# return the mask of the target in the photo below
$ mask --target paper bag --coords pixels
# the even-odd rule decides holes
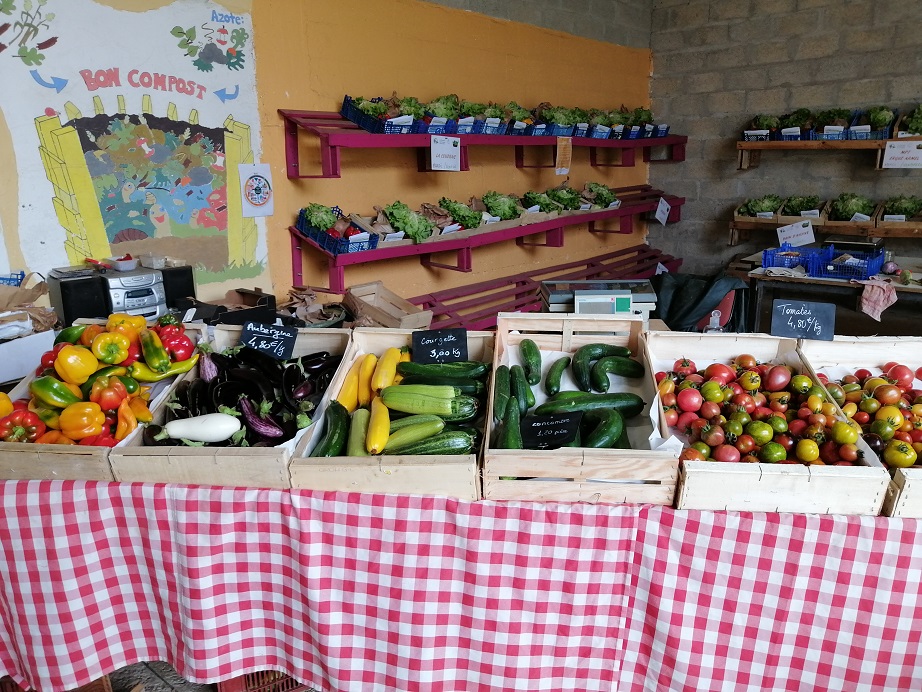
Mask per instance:
[[[19,287],[0,284],[0,311],[8,311],[14,308],[26,305],[31,305],[40,297],[44,295],[48,292],[47,285],[43,280],[29,288],[24,287],[30,280],[30,279],[39,275],[34,272],[26,275]]]

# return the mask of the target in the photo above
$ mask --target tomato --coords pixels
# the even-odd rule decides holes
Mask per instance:
[[[819,444],[819,457],[825,464],[832,464],[840,460],[838,449],[839,446],[833,440],[829,440]]]
[[[805,405],[799,408],[796,415],[800,419],[805,420],[815,412]]]
[[[901,441],[895,440],[891,440],[883,450],[883,460],[888,466],[902,468],[913,466],[918,458],[917,452],[911,445]]]
[[[858,405],[859,409],[869,414],[875,414],[880,407],[880,402],[872,397],[866,397],[861,400]]]
[[[788,424],[786,419],[780,416],[772,415],[767,418],[765,422],[773,429],[774,433],[785,433],[788,429]]]
[[[682,357],[675,361],[671,370],[676,373],[680,378],[695,373],[697,370],[695,363],[689,359]]]
[[[768,408],[775,412],[785,414],[788,410],[788,403],[782,403],[778,400],[773,400],[769,402]]]
[[[685,434],[689,434],[691,423],[699,418],[697,412],[681,412],[675,426],[678,430]]]
[[[788,425],[789,427],[788,431],[792,436],[799,437],[805,428],[806,430],[807,425],[806,421],[800,418],[789,421]]]
[[[845,402],[845,392],[842,385],[835,383],[830,383],[825,386],[830,398],[838,404],[841,405]]]
[[[767,406],[768,399],[764,392],[758,391],[752,394],[753,400],[757,407]]]
[[[754,439],[750,435],[744,434],[737,437],[733,445],[739,450],[741,454],[748,454],[754,451],[757,446]]]
[[[757,372],[751,371],[745,371],[739,376],[738,381],[743,389],[747,391],[754,391],[758,390],[761,384],[761,377]]]
[[[815,413],[810,415],[807,419],[808,426],[819,426],[825,428],[828,424],[828,417],[821,413]]]
[[[740,460],[743,463],[759,463],[760,459],[755,453],[749,453],[742,456]]]
[[[865,392],[871,393],[878,386],[887,384],[891,384],[889,381],[881,377],[871,377],[863,381],[862,386]]]
[[[773,441],[781,445],[785,450],[789,452],[793,448],[795,444],[795,440],[791,435],[787,433],[783,433],[775,436]]]
[[[764,462],[771,463],[777,463],[787,458],[787,452],[783,446],[775,442],[769,442],[762,446],[759,452],[759,459]]]
[[[806,394],[813,385],[813,381],[809,376],[803,375],[795,375],[790,379],[789,388],[793,392],[801,394]]]
[[[791,381],[792,375],[791,370],[786,366],[780,365],[776,365],[771,368],[763,379],[763,388],[770,392],[775,392],[783,390],[788,386]]]
[[[870,414],[864,411],[857,411],[852,417],[853,420],[860,425],[866,425],[870,420]]]
[[[711,455],[711,448],[705,443],[700,441],[696,441],[690,445],[690,447],[699,451],[707,458]]]
[[[911,388],[915,378],[915,374],[912,369],[905,365],[898,364],[885,371],[887,375],[888,379],[892,380],[897,387],[904,390]]]
[[[734,395],[741,394],[745,392],[741,386],[737,381],[733,381],[728,383],[725,392],[725,401],[729,401]]]
[[[893,438],[895,431],[894,427],[886,420],[882,419],[876,419],[870,425],[869,432],[873,433],[879,436],[886,442]]]
[[[917,453],[918,454],[922,453],[922,442],[913,442],[911,445],[913,448]]]
[[[702,418],[706,418],[709,420],[715,416],[720,415],[720,405],[715,401],[706,401],[702,403],[698,413]]]
[[[911,438],[913,442],[922,442],[922,429],[918,428],[914,428],[910,433]]]
[[[820,413],[831,419],[835,417],[838,412],[838,408],[834,403],[830,402],[826,402],[822,405]]]
[[[739,462],[741,457],[740,451],[732,445],[726,444],[722,444],[712,450],[712,456],[716,461],[727,462]]]
[[[867,378],[871,377],[873,373],[869,369],[863,368],[855,371],[854,375],[858,380],[860,382],[864,382]]]
[[[750,414],[756,409],[756,403],[752,396],[748,394],[738,394],[731,398],[730,403],[734,410],[738,410],[745,411]]]
[[[662,406],[665,408],[675,408],[677,404],[676,397],[674,393],[670,393],[661,396],[660,398]]]
[[[675,381],[669,378],[665,378],[658,383],[657,388],[657,392],[662,396],[666,394],[672,393],[675,391],[676,385]]]
[[[898,386],[891,384],[884,384],[876,387],[872,393],[872,397],[878,401],[883,405],[893,405],[898,403],[902,398],[902,391]]]
[[[740,354],[733,361],[735,365],[742,369],[747,370],[751,368],[755,368],[758,364],[757,358],[750,354]]]
[[[667,378],[667,372],[663,371],[659,371],[654,374],[655,382],[658,384],[662,381]]]
[[[682,450],[679,456],[679,460],[693,460],[704,461],[707,457],[698,450],[691,448],[686,448]]]
[[[818,380],[824,387],[828,385],[829,381],[827,375],[821,372],[817,374],[817,378]]]
[[[709,424],[700,430],[700,441],[713,448],[725,443],[725,434],[723,428],[718,425]]]
[[[720,382],[712,379],[703,383],[700,388],[700,392],[705,401],[717,402],[721,402],[724,400],[724,396],[722,386]]]
[[[689,424],[689,435],[691,439],[696,441],[700,439],[700,435],[702,430],[710,425],[708,421],[702,418],[698,418]]]
[[[674,427],[678,424],[679,412],[674,408],[668,408],[664,410],[663,415],[667,427]]]
[[[914,374],[915,374],[916,379],[922,380],[922,366],[920,366],[920,367],[916,369]]]
[[[743,434],[743,425],[739,420],[730,419],[723,424],[724,431],[729,439],[735,439]],[[920,435],[922,435],[922,430],[920,430]]]
[[[819,457],[819,446],[815,440],[809,439],[801,439],[797,444],[795,448],[795,454],[797,459],[801,461],[811,462],[817,460]]]
[[[838,444],[851,444],[856,443],[859,436],[860,430],[856,424],[851,424],[845,421],[838,420],[833,423],[830,431],[832,440]]]
[[[746,434],[751,435],[755,441],[757,445],[761,446],[771,441],[774,434],[774,429],[767,423],[762,421],[754,420],[746,425],[744,429]]]
[[[750,414],[744,410],[739,410],[731,413],[729,420],[734,421],[738,421],[744,426],[749,423],[752,419]]]
[[[763,406],[759,406],[751,413],[753,420],[765,420],[776,413],[771,409],[767,407]]]
[[[854,402],[849,402],[842,406],[843,413],[850,419],[858,412],[857,406]]]
[[[852,443],[841,444],[838,450],[838,453],[841,460],[852,462],[857,461],[861,455],[857,445]]]
[[[728,383],[736,379],[736,371],[729,366],[721,363],[712,363],[705,368],[704,373],[704,377],[708,379],[715,379],[726,385]]]
[[[684,411],[698,411],[703,403],[703,398],[700,392],[693,388],[686,388],[677,393],[676,398],[678,408]]]
[[[861,436],[863,440],[874,453],[880,455],[886,443],[882,439],[879,435],[872,433],[865,433]]]
[[[875,420],[885,420],[891,424],[897,430],[903,423],[905,419],[900,409],[895,406],[890,405],[888,406],[881,406],[875,414]]]
[[[816,441],[818,443],[824,441],[826,437],[825,431],[825,427],[820,425],[808,425],[801,433],[802,439],[808,439]]]
[[[905,442],[911,444],[912,440],[910,433],[902,431],[896,431],[893,436],[893,439]]]

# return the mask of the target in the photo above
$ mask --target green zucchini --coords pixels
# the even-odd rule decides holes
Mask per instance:
[[[477,396],[483,394],[486,389],[484,382],[478,379],[468,378],[437,376],[428,376],[413,375],[405,376],[400,382],[401,385],[421,385],[452,386],[459,390],[460,393]]]
[[[612,448],[619,449],[631,449],[631,445],[628,436],[627,430],[627,426],[623,426],[621,434],[615,442]]]
[[[524,415],[528,409],[534,406],[536,401],[532,390],[526,378],[523,366],[517,364],[510,367],[511,393],[518,401],[520,415]]]
[[[358,408],[352,414],[350,419],[345,454],[350,457],[369,456],[365,446],[365,441],[370,417],[370,413],[369,409],[363,408]]]
[[[519,408],[514,405],[508,405],[502,424],[499,442],[499,447],[503,449],[523,449],[523,441],[520,426],[520,417]]]
[[[582,444],[585,448],[611,448],[620,436],[624,428],[623,416],[614,408],[602,408],[584,412],[582,423],[592,427]]]
[[[432,414],[412,414],[402,418],[398,418],[390,421],[389,432],[391,434],[404,427],[425,422],[440,421],[444,422],[439,416]]]
[[[432,397],[446,399],[452,399],[462,393],[459,388],[453,386],[420,384],[404,384],[402,380],[400,384],[390,385],[381,390],[382,395],[387,391],[394,393],[400,392],[402,394],[419,394]]]
[[[334,399],[329,402],[324,417],[325,430],[320,440],[310,456],[315,457],[328,457],[341,456],[346,444],[349,424],[349,413],[344,406]]]
[[[435,376],[469,378],[481,378],[490,370],[490,364],[474,361],[460,361],[449,363],[436,363],[426,364],[410,362],[398,362],[397,367],[397,373],[405,376]]]
[[[609,373],[629,378],[642,378],[646,370],[642,364],[632,359],[620,356],[604,356],[596,361],[590,370],[590,384],[593,390],[601,392],[607,392],[610,385]]]
[[[407,446],[407,445],[429,439],[439,434],[443,429],[445,425],[444,421],[436,417],[434,421],[424,421],[411,425],[402,427],[390,435],[384,448],[386,452],[391,453],[393,449]]]
[[[471,434],[461,431],[441,432],[428,439],[389,450],[390,455],[423,455],[472,454],[474,447],[474,438]]]
[[[587,411],[604,408],[616,408],[624,419],[628,419],[639,415],[646,405],[642,398],[632,393],[607,393],[603,394],[589,393],[583,393],[581,397],[564,400],[547,401],[536,408],[534,412],[537,415],[567,413],[578,411]]]
[[[519,344],[520,356],[528,384],[533,386],[539,384],[542,372],[541,357],[540,350],[534,341],[529,338],[524,338]]]
[[[560,384],[563,373],[570,364],[571,360],[570,356],[563,356],[554,361],[550,367],[545,377],[544,388],[548,396],[552,396],[556,394],[560,391]]]
[[[493,413],[494,420],[502,420],[505,414],[506,408],[510,400],[510,370],[508,365],[500,365],[494,370]]]
[[[432,414],[437,415],[448,421],[468,420],[476,416],[479,409],[479,401],[474,397],[462,394],[450,399],[441,398],[415,392],[402,391],[402,385],[395,385],[383,389],[380,395],[383,403],[390,409],[411,414]]]
[[[631,350],[624,346],[600,343],[591,343],[578,348],[572,359],[571,369],[578,387],[585,392],[590,391],[590,367],[593,361],[603,357],[615,355],[625,357],[632,355]]]
[[[440,416],[445,422],[464,422],[474,419],[478,415],[480,408],[480,402],[474,397],[466,395],[460,395],[452,400],[452,410],[449,414],[445,414]]]

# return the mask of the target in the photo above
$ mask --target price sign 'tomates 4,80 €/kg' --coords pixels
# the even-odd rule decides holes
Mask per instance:
[[[835,320],[835,305],[828,303],[810,302],[791,300],[777,299],[772,302],[771,324],[770,333],[775,336],[833,341]]]

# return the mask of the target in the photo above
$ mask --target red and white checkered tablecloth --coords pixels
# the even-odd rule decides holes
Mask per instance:
[[[470,502],[424,497],[58,481],[0,482],[0,671],[42,690],[68,690],[133,662],[167,660],[188,680],[210,682],[276,668],[320,690],[529,690],[904,690],[922,687],[922,526],[915,520],[804,515],[682,512],[656,507]]]

